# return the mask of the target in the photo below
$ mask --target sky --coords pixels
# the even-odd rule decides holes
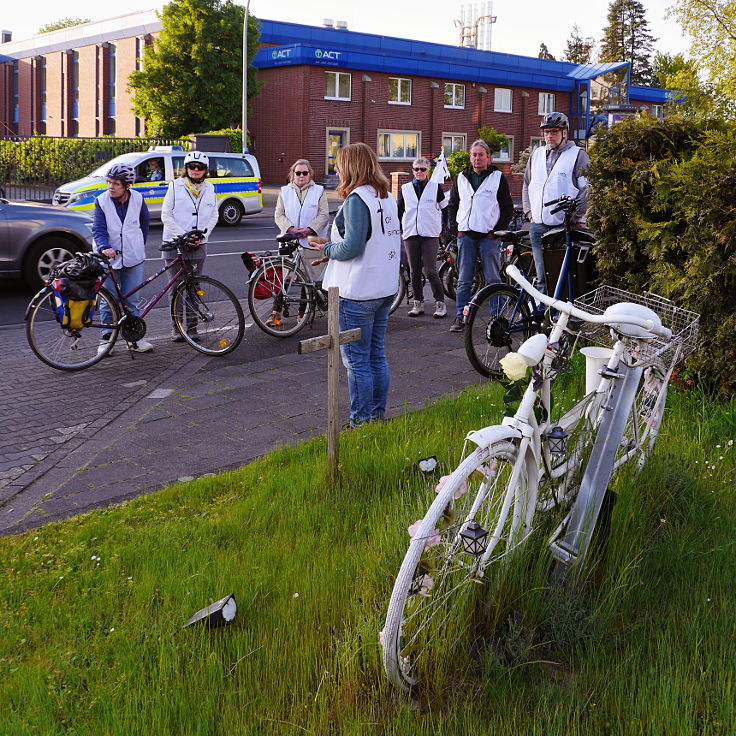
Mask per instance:
[[[459,33],[453,22],[460,14],[460,0],[370,0],[366,2],[338,0],[250,0],[250,12],[261,18],[320,26],[325,18],[347,21],[349,30],[455,45],[459,42]],[[573,26],[576,22],[583,37],[591,36],[599,42],[605,22],[609,0],[493,0],[493,13],[497,19],[492,31],[492,50],[536,57],[541,43],[545,43],[552,54],[560,58]],[[35,34],[40,26],[64,17],[98,20],[145,9],[161,9],[164,3],[159,0],[126,0],[119,4],[101,3],[97,0],[31,0],[28,6],[21,2],[6,0],[0,13],[0,28],[13,31],[13,40],[23,40]],[[687,52],[688,44],[674,20],[664,20],[665,12],[676,0],[643,0],[652,35],[659,39],[654,45],[658,51],[672,53]]]

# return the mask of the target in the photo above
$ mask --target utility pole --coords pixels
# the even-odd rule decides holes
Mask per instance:
[[[242,145],[243,153],[248,153],[247,101],[248,46],[248,36],[249,8],[250,0],[246,0],[244,21],[243,30],[243,81],[242,104]]]

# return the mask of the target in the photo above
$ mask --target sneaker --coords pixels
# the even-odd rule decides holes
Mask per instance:
[[[278,311],[274,311],[266,321],[265,324],[267,326],[282,326],[281,315]]]
[[[448,331],[455,332],[463,332],[465,326],[464,321],[462,317],[456,317],[450,327]]]
[[[408,311],[408,316],[412,317],[417,316],[424,314],[423,301],[416,300],[412,300],[412,308]]]
[[[97,354],[100,355],[104,353],[107,348],[109,343],[110,337],[109,335],[105,335],[100,338],[97,350]],[[111,349],[106,353],[105,357],[108,357],[112,355],[115,349]]]
[[[154,345],[144,339],[142,339],[136,342],[128,344],[128,349],[132,351],[141,353],[153,351]]]
[[[172,327],[170,338],[172,342],[178,342],[176,343],[184,342],[184,338],[177,329],[176,327]]]
[[[447,314],[446,304],[442,301],[435,301],[435,311],[433,315],[434,319],[439,319],[444,318]]]

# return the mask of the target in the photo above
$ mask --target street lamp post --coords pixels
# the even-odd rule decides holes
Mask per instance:
[[[248,153],[247,120],[247,83],[248,61],[248,50],[247,46],[248,38],[249,6],[251,0],[246,0],[243,30],[243,81],[242,104],[242,145],[243,153]]]

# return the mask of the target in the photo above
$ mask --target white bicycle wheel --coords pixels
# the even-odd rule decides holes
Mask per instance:
[[[472,452],[446,480],[415,533],[402,563],[393,589],[381,638],[384,667],[392,683],[406,691],[435,676],[441,677],[453,666],[467,660],[463,648],[484,595],[484,587],[478,584],[489,565],[498,565],[527,538],[536,501],[527,486],[527,458],[520,457],[516,446],[507,440]],[[460,534],[472,520],[489,532],[484,556],[474,557],[465,552]]]

